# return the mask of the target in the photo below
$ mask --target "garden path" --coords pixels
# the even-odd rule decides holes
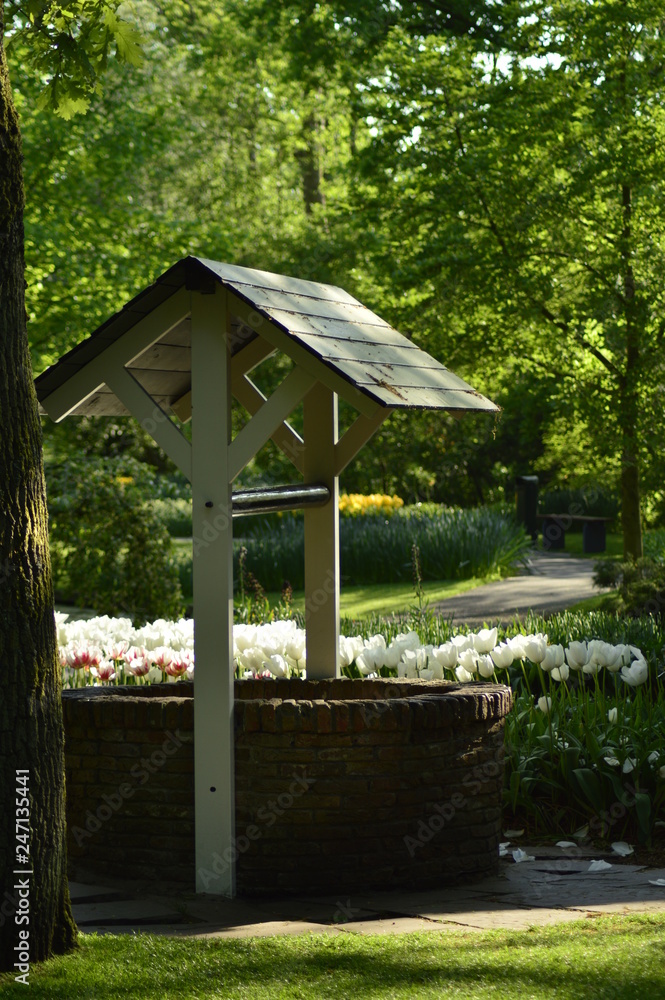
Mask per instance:
[[[184,892],[181,887],[152,883],[113,883],[103,887],[76,881],[70,884],[75,919],[83,932],[132,933],[136,931],[191,937],[246,937],[306,933],[404,933],[419,930],[453,930],[524,929],[612,914],[665,913],[665,870],[621,863],[617,856],[589,848],[523,847],[533,860],[518,864],[509,856],[501,860],[499,874],[467,886],[421,891],[360,892],[332,897],[304,897],[263,900],[230,900]],[[599,872],[589,872],[590,860],[607,860],[610,866]]]
[[[547,614],[563,610],[572,605],[597,595],[600,591],[593,586],[593,560],[576,557],[561,553],[532,553],[528,558],[525,568],[516,575],[499,581],[483,585],[471,591],[444,600],[432,605],[432,610],[456,623],[467,623],[473,626],[484,623],[510,622],[515,615],[522,615],[531,610],[538,614]]]

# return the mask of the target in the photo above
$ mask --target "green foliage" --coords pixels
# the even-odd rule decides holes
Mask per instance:
[[[100,614],[129,615],[137,623],[163,618],[177,618],[184,610],[177,568],[171,554],[171,543],[166,527],[150,503],[144,500],[151,484],[144,467],[132,460],[110,460],[102,465],[89,459],[84,462],[73,462],[48,470],[50,534],[55,586],[60,599],[97,610]]]
[[[591,484],[577,489],[563,489],[547,490],[539,492],[538,505],[539,513],[548,513],[617,518],[619,511],[619,499],[615,492],[608,490],[597,484]],[[577,526],[573,523],[567,531],[582,530],[581,524]]]
[[[484,509],[458,510],[443,509],[434,517],[417,510],[402,508],[388,519],[378,517],[344,518],[340,519],[340,556],[342,579],[349,584],[409,581],[412,577],[412,552],[414,543],[418,546],[423,580],[464,579],[504,572],[527,553],[530,543],[521,526],[516,525],[513,519]],[[286,516],[276,523],[257,518],[249,533],[234,543],[234,574],[238,580],[240,546],[247,548],[246,567],[267,590],[280,590],[285,580],[296,590],[304,587],[304,524],[302,518]]]
[[[170,536],[176,538],[192,538],[192,510],[191,501],[184,498],[166,497],[149,502],[152,511],[162,524]]]
[[[92,94],[100,91],[100,78],[107,68],[109,56],[114,52],[118,60],[138,66],[142,58],[139,35],[129,23],[116,15],[120,0],[19,0],[10,0],[6,5],[6,24],[11,30],[11,45],[23,45],[30,65],[42,88],[37,107],[51,109],[66,121],[88,109]]]

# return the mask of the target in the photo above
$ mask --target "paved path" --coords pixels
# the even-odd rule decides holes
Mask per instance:
[[[593,585],[593,560],[555,553],[534,553],[529,558],[526,568],[515,576],[481,586],[464,594],[438,602],[431,607],[436,613],[451,618],[456,623],[466,622],[472,625],[483,623],[509,622],[517,614],[524,614],[530,610],[542,615],[556,612],[600,593]]]
[[[76,882],[70,884],[75,919],[83,932],[130,933],[138,931],[194,938],[288,935],[310,932],[330,934],[352,933],[365,934],[400,933],[424,930],[471,931],[504,928],[518,930],[610,914],[665,913],[665,869],[651,869],[634,864],[617,863],[617,856],[588,848],[522,847],[535,860],[516,864],[511,856],[502,860],[499,874],[468,886],[424,891],[359,892],[353,895],[257,900],[228,900],[185,892],[181,888],[153,883],[110,883],[105,886]],[[590,861],[605,859],[611,867],[590,874]]]

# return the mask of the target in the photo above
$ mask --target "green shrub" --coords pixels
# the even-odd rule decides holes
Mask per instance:
[[[150,501],[150,505],[156,517],[161,521],[171,537],[180,538],[187,538],[192,536],[192,505],[190,499],[170,497]]]
[[[69,463],[47,470],[51,550],[56,591],[60,599],[81,606],[91,607],[102,614],[131,616],[136,623],[162,618],[177,618],[184,609],[177,567],[172,557],[170,538],[163,521],[146,498],[150,493],[152,477],[146,466],[130,458],[114,458],[102,462],[91,459]]]
[[[618,588],[620,599],[619,612],[624,615],[635,617],[651,615],[662,617],[665,609],[665,562],[658,559],[645,557],[636,561],[620,562],[609,560],[602,560],[594,565],[594,585]]]
[[[579,489],[561,489],[544,491],[539,495],[538,506],[539,515],[548,513],[617,518],[619,514],[619,499],[616,494],[602,487],[595,485],[590,485]],[[575,531],[581,531],[584,525],[573,522],[568,530]]]

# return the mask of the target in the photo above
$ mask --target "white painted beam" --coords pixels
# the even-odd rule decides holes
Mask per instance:
[[[318,508],[306,508],[304,512],[305,532],[305,594],[306,670],[308,679],[333,678],[339,676],[339,504],[338,478],[335,474],[335,446],[337,442],[337,418],[338,402],[336,394],[318,383],[305,397],[304,408],[305,458],[304,481],[322,483],[329,487],[331,495],[327,504]]]
[[[390,414],[393,410],[377,406],[375,414],[370,417],[360,414],[338,442],[335,447],[335,473],[338,477]]]
[[[191,293],[192,333],[192,396],[194,401],[192,435],[193,556],[195,673],[194,684],[195,820],[196,891],[233,897],[235,893],[235,814],[233,682],[232,658],[233,592],[231,481],[228,464],[231,433],[230,359],[225,335],[228,328],[227,295],[219,285],[213,294]]]
[[[271,436],[271,440],[275,443],[300,473],[304,473],[304,442],[302,438],[287,421],[283,421]],[[241,375],[232,381],[232,392],[237,401],[253,416],[265,403],[267,398],[247,376]]]
[[[149,313],[89,362],[73,373],[65,382],[42,401],[41,406],[54,421],[58,422],[68,415],[105,383],[107,373],[115,368],[129,364],[144,351],[188,316],[190,308],[190,294],[182,287]]]
[[[128,369],[121,366],[117,366],[106,373],[105,382],[111,390],[138,421],[142,427],[157,443],[191,482],[192,473],[192,461],[191,444],[180,430],[144,388],[140,384]]]
[[[251,371],[267,358],[276,352],[276,348],[261,338],[257,336],[247,344],[241,351],[234,355],[231,361],[232,381],[234,382],[241,376]],[[186,422],[192,417],[191,390],[171,403],[171,409],[182,422]],[[250,409],[251,413],[256,412]]]
[[[232,481],[252,459],[282,424],[285,419],[302,400],[315,384],[316,380],[311,374],[296,366],[237,435],[230,446],[229,471]]]

